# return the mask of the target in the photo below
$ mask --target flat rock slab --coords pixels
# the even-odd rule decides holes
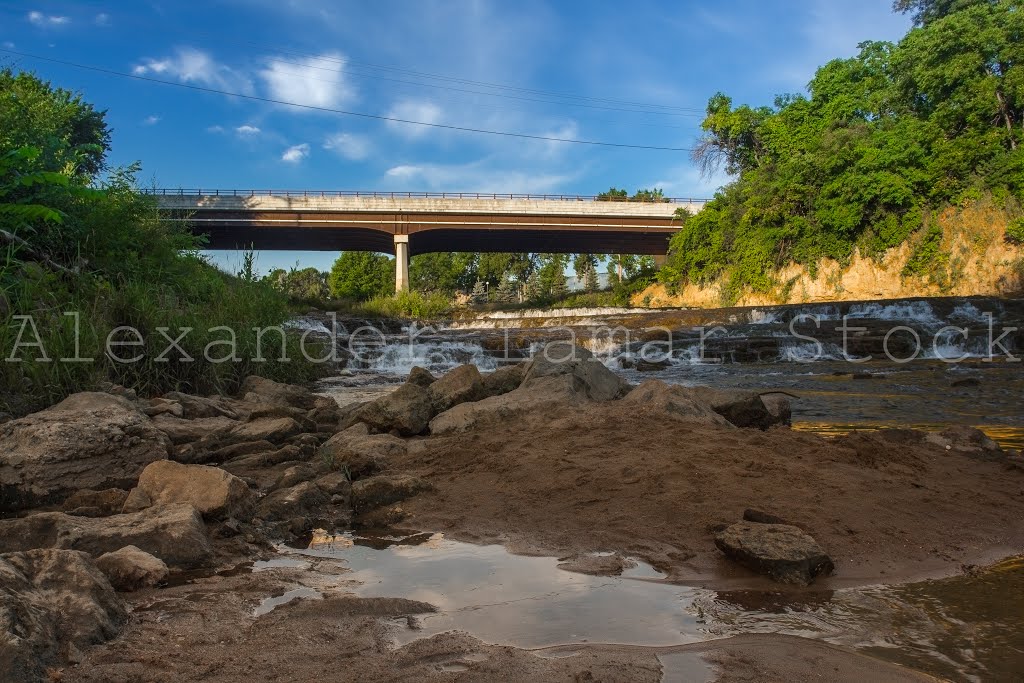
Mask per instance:
[[[834,568],[833,561],[811,536],[794,526],[783,524],[766,524],[745,522],[731,525],[716,535],[715,544],[727,557],[756,572],[766,575],[779,582],[803,585],[810,585],[818,575],[831,573]]]
[[[44,504],[59,503],[76,491],[86,489],[128,488],[133,485],[142,469],[151,462],[167,458],[170,452],[170,440],[134,404],[124,398],[104,393],[86,392],[73,395],[49,409],[0,425],[0,512],[9,512]]]
[[[205,527],[199,514],[191,505],[177,504],[150,508],[141,512],[98,518],[79,517],[57,512],[40,513],[21,518],[0,520],[0,552],[17,552],[43,548],[79,550],[97,556],[133,545],[161,559],[170,566],[188,569],[207,566],[212,562],[213,552]]]

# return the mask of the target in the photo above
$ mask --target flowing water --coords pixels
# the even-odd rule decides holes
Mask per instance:
[[[552,340],[572,340],[586,347],[616,372],[635,383],[651,378],[682,384],[782,390],[800,397],[794,404],[794,428],[827,433],[892,426],[933,429],[952,424],[976,425],[1007,448],[1024,449],[1024,411],[1019,407],[1024,385],[1024,300],[962,298],[708,310],[571,309],[560,311],[496,312],[431,326],[380,321],[330,320],[321,314],[295,323],[325,336],[335,329],[335,340],[353,376],[329,379],[321,389],[344,402],[373,398],[402,381],[417,364],[439,375],[463,363],[475,363],[483,372],[524,359]]]
[[[634,383],[654,377],[671,383],[782,390],[799,397],[793,403],[794,428],[829,434],[891,426],[938,429],[954,423],[978,426],[1006,448],[1024,449],[1024,334],[1024,300],[973,298],[807,305],[741,309],[637,311],[628,309],[499,312],[428,326],[381,321],[333,320],[321,314],[296,321],[296,325],[333,338],[347,360],[346,376],[328,379],[320,389],[343,403],[369,399],[393,389],[417,364],[439,375],[461,364],[474,363],[484,372],[527,358],[552,340],[571,340],[591,350],[606,365]],[[434,533],[406,536],[368,538],[322,534],[300,549],[281,549],[290,561],[303,556],[333,557],[347,563],[362,595],[406,597],[438,605],[439,613],[393,624],[396,645],[451,629],[465,630],[488,642],[534,648],[597,642],[657,646],[756,632],[783,633],[823,639],[959,682],[1024,679],[1024,559],[1010,559],[981,573],[914,584],[791,594],[712,591],[667,583],[642,563],[622,577],[594,577],[560,570],[555,559],[509,555],[502,547],[461,544]],[[699,681],[711,672],[693,655],[664,655],[667,678],[673,670]]]

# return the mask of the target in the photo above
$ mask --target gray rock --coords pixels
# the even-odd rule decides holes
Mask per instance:
[[[788,424],[790,413],[788,400],[780,394],[769,394],[778,398],[768,399],[773,406],[771,410],[757,392],[739,389],[722,389],[703,386],[686,388],[694,398],[709,405],[718,413],[735,426],[743,428],[751,427],[765,429],[777,424]]]
[[[169,461],[159,461],[146,467],[141,474],[138,485],[133,491],[125,507],[127,513],[155,505],[182,503],[191,504],[205,519],[214,520],[230,517],[243,518],[250,513],[254,503],[254,494],[242,480],[222,469],[203,465],[187,465]]]
[[[170,441],[135,404],[123,398],[104,393],[87,392],[73,395],[49,409],[0,425],[0,513],[16,511],[27,507],[60,502],[76,491],[83,489],[128,488],[133,485],[142,469],[151,462],[168,458],[171,446]]]
[[[103,574],[85,553],[66,550],[31,550],[0,555],[0,680],[14,682],[48,680],[46,668],[64,664],[82,650],[116,636],[127,615],[126,607]]]
[[[557,342],[549,344],[527,364],[521,389],[541,388],[547,391],[566,393],[574,400],[608,401],[621,398],[630,392],[631,385],[607,368],[586,349],[574,346],[566,342]]]
[[[209,436],[225,433],[239,424],[236,420],[223,416],[189,419],[184,419],[165,414],[154,418],[153,423],[155,427],[165,433],[174,445],[195,442]]]
[[[834,569],[834,563],[813,538],[795,526],[780,524],[767,524],[744,522],[729,526],[715,536],[715,544],[727,557],[750,569],[783,583],[810,585],[818,575],[829,575]]]
[[[661,413],[683,421],[717,425],[731,429],[731,424],[716,412],[706,403],[696,398],[690,391],[679,385],[671,385],[655,378],[644,382],[635,388],[621,400],[623,407],[629,406],[630,411]]]
[[[302,426],[294,419],[290,417],[278,417],[274,418],[259,418],[252,421],[236,425],[228,434],[235,442],[268,441],[275,444],[279,444],[291,437],[302,432]]]
[[[418,435],[424,432],[434,414],[433,404],[427,389],[414,384],[402,384],[397,390],[361,407],[355,417],[356,421],[363,422],[373,431],[386,433],[395,431],[404,436]]]
[[[386,468],[388,461],[396,457],[406,454],[408,447],[406,441],[388,434],[369,434],[365,424],[360,423],[335,435],[321,446],[318,452],[319,458],[333,469],[347,472],[354,479],[370,476]]]
[[[352,484],[352,508],[357,513],[362,513],[405,500],[432,488],[430,484],[424,480],[410,475],[382,475],[359,480]]]
[[[484,398],[483,380],[477,366],[470,364],[458,366],[428,386],[427,390],[433,409],[433,415],[443,412],[458,404],[474,401]]]
[[[267,521],[290,521],[297,518],[302,520],[301,528],[292,530],[300,531],[304,528],[309,528],[316,522],[322,522],[327,517],[325,508],[329,505],[329,497],[322,492],[314,483],[306,481],[289,488],[276,490],[261,500],[258,507],[258,513],[261,518]]]
[[[415,384],[424,388],[428,387],[436,381],[434,375],[424,368],[417,366],[412,368],[407,379],[407,383]]]
[[[248,400],[258,403],[263,403],[300,408],[304,410],[311,410],[316,407],[316,396],[306,388],[301,386],[285,384],[256,376],[249,376],[243,382],[239,393]]]
[[[72,516],[58,512],[44,512],[25,517],[0,521],[0,552],[20,552],[40,548],[78,550],[97,556],[133,545],[160,558],[171,566],[188,569],[209,566],[214,555],[205,528],[198,512],[189,505],[176,504],[150,508],[140,512],[115,515],[98,519]]]
[[[169,571],[167,565],[161,560],[135,546],[130,545],[113,552],[103,554],[96,560],[96,564],[117,591],[129,592],[157,585],[167,579]]]
[[[114,488],[97,491],[89,489],[84,489],[73,494],[65,500],[62,506],[62,511],[75,515],[97,517],[120,513],[128,496],[128,491]]]
[[[522,362],[503,366],[493,372],[482,375],[484,397],[498,396],[512,391],[520,387],[525,376],[527,364]]]
[[[188,419],[222,417],[227,417],[233,419],[239,419],[239,415],[234,407],[230,404],[229,400],[222,397],[205,398],[177,392],[168,392],[163,398],[177,403],[182,406],[183,413],[181,417]]]

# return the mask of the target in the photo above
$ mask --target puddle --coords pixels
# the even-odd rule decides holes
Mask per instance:
[[[269,613],[278,607],[294,600],[301,599],[322,599],[322,594],[318,591],[311,588],[304,587],[287,591],[281,595],[269,597],[262,600],[258,606],[254,609],[253,616],[259,617]]]
[[[681,652],[660,654],[658,658],[662,665],[662,683],[708,683],[716,677],[715,667],[710,664],[699,653]]]
[[[698,589],[651,581],[661,573],[641,563],[625,577],[592,576],[560,570],[556,558],[511,555],[502,546],[479,546],[448,540],[440,534],[374,538],[372,544],[364,544],[365,539],[346,534],[335,536],[314,536],[309,548],[297,552],[302,555],[343,559],[352,570],[345,578],[360,582],[354,592],[365,597],[402,597],[434,604],[440,612],[417,616],[415,629],[400,627],[393,632],[396,645],[451,630],[464,630],[487,642],[530,648],[579,643],[610,643],[634,645],[663,646],[694,642],[705,637],[695,616],[689,610]]]
[[[824,640],[954,681],[1017,680],[1024,669],[1024,559],[1010,559],[980,574],[898,586],[792,593],[764,591],[715,591],[666,583],[655,569],[642,563],[618,577],[595,576],[559,570],[557,558],[514,556],[500,546],[479,546],[453,541],[439,534],[330,535],[320,532],[302,549],[282,549],[282,560],[313,563],[312,558],[331,558],[350,568],[343,579],[357,595],[368,597],[401,597],[435,604],[439,612],[391,622],[395,646],[447,631],[462,630],[488,643],[535,649],[539,657],[573,657],[583,652],[572,646],[599,643],[663,647],[750,633],[778,633]],[[713,679],[714,669],[696,653],[663,653],[658,656],[665,669],[665,680],[703,681]],[[319,592],[306,587],[266,600],[258,609],[264,613],[296,597],[319,597]],[[446,671],[462,671],[466,660],[451,660]],[[340,578],[323,576],[325,587]]]

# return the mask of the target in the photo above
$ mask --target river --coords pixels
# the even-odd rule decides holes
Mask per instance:
[[[672,383],[781,390],[793,395],[793,428],[827,434],[898,426],[931,430],[954,424],[976,425],[1005,448],[1024,449],[1024,370],[1021,363],[1024,301],[977,298],[824,304],[736,309],[639,311],[628,309],[480,313],[434,324],[345,319],[314,312],[295,323],[321,336],[334,335],[348,362],[344,375],[325,380],[320,389],[343,403],[368,399],[390,390],[417,364],[439,374],[465,362],[487,371],[526,358],[551,340],[573,339],[633,383],[655,378]],[[781,633],[823,639],[950,680],[1018,680],[1024,668],[1024,560],[1011,558],[990,568],[942,580],[799,594],[712,591],[665,583],[651,568],[611,580],[565,574],[551,558],[518,558],[497,547],[460,544],[428,532],[374,543],[351,535],[315,539],[306,547],[281,551],[343,559],[365,583],[364,593],[424,599],[441,608],[414,631],[394,626],[397,643],[449,629],[464,629],[487,641],[536,648],[583,642],[610,642],[657,646],[746,633]]]

